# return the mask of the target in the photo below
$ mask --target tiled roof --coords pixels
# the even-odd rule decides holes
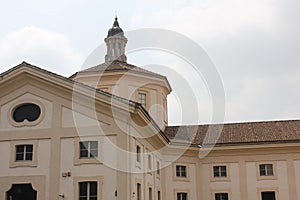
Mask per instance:
[[[125,71],[131,71],[135,72],[148,74],[154,76],[165,78],[165,77],[161,75],[147,70],[128,63],[117,60],[114,61],[110,63],[103,63],[90,68],[85,69],[79,72],[79,73],[86,72],[101,72],[105,71],[106,72]]]
[[[216,145],[221,145],[250,144],[273,143],[300,142],[300,120],[287,120],[285,121],[276,121],[258,122],[236,123],[222,124],[202,125],[180,126],[174,126],[166,127],[164,134],[171,140],[184,143],[188,142],[194,145],[209,145],[214,144],[217,139]],[[218,133],[221,133],[219,138]]]

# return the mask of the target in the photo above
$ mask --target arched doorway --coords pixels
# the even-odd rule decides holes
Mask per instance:
[[[6,200],[36,200],[37,198],[37,191],[36,191],[33,189],[31,184],[13,184],[10,190],[6,192]]]

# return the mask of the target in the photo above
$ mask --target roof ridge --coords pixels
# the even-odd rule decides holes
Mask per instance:
[[[184,127],[201,126],[206,126],[223,125],[230,125],[247,124],[251,124],[266,123],[283,122],[289,122],[300,121],[300,119],[274,119],[276,120],[271,120],[255,121],[250,121],[238,122],[234,122],[214,123],[208,124],[210,123],[204,124],[198,124],[182,125],[176,125],[166,126],[169,127]]]
[[[0,74],[0,77],[2,77],[22,67],[27,67],[32,68],[41,72],[49,74],[55,77],[69,82],[75,84],[79,85],[87,89],[88,89],[99,92],[99,93],[104,94],[107,96],[114,97],[112,98],[118,99],[123,101],[127,101],[128,103],[132,103],[136,104],[136,102],[120,97],[109,93],[99,89],[93,87],[80,82],[78,82],[74,80],[67,77],[65,77],[56,73],[49,71],[31,64],[24,61],[23,62],[19,64]]]

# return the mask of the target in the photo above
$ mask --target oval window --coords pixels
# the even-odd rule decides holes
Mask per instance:
[[[38,119],[41,113],[41,110],[39,106],[35,104],[30,103],[26,103],[21,105],[20,105],[15,108],[13,112],[13,117],[14,121],[20,123],[18,122],[22,122],[25,120],[32,122]]]

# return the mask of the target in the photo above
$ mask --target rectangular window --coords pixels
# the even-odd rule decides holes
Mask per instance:
[[[188,200],[188,198],[187,193],[185,193],[179,192],[181,193],[177,193],[177,200]]]
[[[182,165],[176,165],[176,176],[179,177],[187,177],[186,166]]]
[[[275,193],[276,192],[270,191],[266,192],[262,192],[261,194],[262,200],[276,200]]]
[[[152,160],[151,155],[148,155],[148,169],[150,169],[151,171],[152,167]]]
[[[149,191],[149,200],[152,200],[152,188],[150,186]]]
[[[213,169],[214,177],[227,177],[227,173],[226,166],[214,166]]]
[[[33,145],[29,144],[31,145],[17,145],[16,148],[16,161],[29,161],[33,159]]]
[[[159,190],[157,193],[157,200],[161,200],[161,192]]]
[[[160,162],[158,161],[157,160],[156,165],[157,174],[160,175]]]
[[[97,192],[97,182],[93,181],[94,182],[79,182],[79,200],[97,200],[98,193]]]
[[[259,166],[260,176],[272,176],[274,175],[273,170],[273,165],[271,164],[260,164]]]
[[[80,142],[80,158],[96,158],[98,155],[98,142],[96,141],[83,141],[85,142]]]
[[[137,162],[141,162],[141,148],[138,144],[136,147],[136,160]]]
[[[146,107],[146,94],[144,93],[138,93],[138,103],[140,103],[145,109]]]
[[[137,200],[141,200],[141,184],[139,183],[137,183]]]
[[[228,193],[215,193],[215,200],[228,200]]]

